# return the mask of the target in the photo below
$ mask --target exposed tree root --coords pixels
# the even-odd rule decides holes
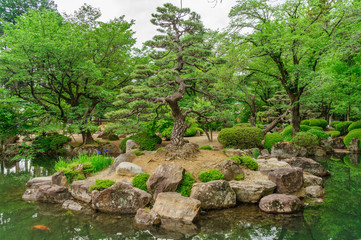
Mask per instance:
[[[197,147],[194,145],[190,143],[187,143],[181,146],[175,146],[171,144],[168,145],[163,149],[159,152],[165,155],[166,160],[185,159],[193,158],[199,151]]]

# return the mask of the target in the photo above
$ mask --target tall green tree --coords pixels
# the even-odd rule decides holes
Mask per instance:
[[[4,48],[0,58],[1,65],[0,69],[1,77],[6,87],[10,89],[13,95],[24,100],[38,105],[50,116],[68,126],[72,125],[81,131],[83,138],[83,143],[89,143],[93,141],[90,130],[92,126],[91,120],[95,113],[97,106],[101,103],[110,105],[119,89],[124,86],[130,81],[131,61],[130,51],[135,41],[131,30],[132,22],[125,21],[123,17],[116,18],[106,23],[98,21],[101,14],[98,10],[86,5],[72,16],[69,16],[65,19],[54,11],[43,11],[33,10],[17,19],[17,24],[5,24],[5,31],[6,35],[3,39]]]
[[[300,121],[300,102],[302,95],[307,87],[311,84],[312,80],[316,74],[318,65],[322,57],[327,53],[330,41],[343,22],[345,15],[345,9],[341,2],[313,0],[309,1],[303,0],[289,0],[276,5],[266,0],[247,0],[238,2],[231,10],[230,15],[232,22],[233,30],[241,30],[248,29],[248,33],[244,33],[244,44],[250,44],[252,51],[247,57],[253,58],[251,64],[245,66],[245,70],[260,73],[271,77],[277,81],[279,81],[286,92],[290,100],[292,109],[292,114],[293,134],[299,131]],[[269,62],[269,65],[259,64],[263,62]]]

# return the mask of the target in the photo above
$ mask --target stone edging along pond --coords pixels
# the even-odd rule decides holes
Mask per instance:
[[[62,204],[62,207],[73,211],[81,211],[90,207],[96,211],[115,214],[135,214],[135,224],[145,226],[153,226],[160,225],[163,219],[170,219],[190,224],[196,221],[200,212],[233,207],[243,203],[257,203],[262,211],[269,213],[293,213],[301,211],[303,207],[311,202],[322,203],[325,192],[323,188],[323,177],[329,174],[320,164],[310,158],[300,157],[292,157],[281,159],[267,155],[263,155],[256,160],[259,166],[257,172],[261,178],[248,180],[216,180],[204,183],[195,183],[192,188],[190,197],[184,197],[180,194],[175,192],[182,180],[185,169],[175,163],[160,165],[151,176],[147,183],[150,193],[134,187],[130,182],[118,182],[102,191],[94,190],[90,193],[88,188],[96,182],[89,180],[74,181],[70,187],[66,176],[60,171],[51,176],[35,178],[28,181],[26,185],[27,188],[23,196],[23,200]],[[245,175],[251,170],[243,168]]]

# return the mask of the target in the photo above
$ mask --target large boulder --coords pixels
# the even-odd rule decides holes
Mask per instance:
[[[303,172],[301,168],[278,168],[268,174],[268,178],[272,181],[277,185],[277,192],[280,193],[292,193],[296,192],[302,188],[303,184]]]
[[[312,159],[303,157],[293,157],[291,158],[282,160],[284,161],[291,165],[293,167],[297,167],[301,168],[305,171],[317,176],[325,176],[331,174],[326,170],[325,170],[323,166],[317,162]]]
[[[271,154],[272,156],[281,157],[287,157],[298,156],[299,152],[299,151],[292,143],[288,142],[278,142],[274,144],[271,149]]]
[[[128,141],[127,139],[126,146],[126,153],[128,153],[134,151],[139,151],[141,150],[140,146],[136,141],[129,139]]]
[[[230,186],[229,182],[222,180],[217,180],[204,183],[198,183],[194,184],[192,188],[190,197],[199,200],[201,203],[201,208],[204,210],[219,209],[232,207],[236,205],[236,195],[234,191]]]
[[[52,175],[52,184],[59,185],[57,186],[62,186],[68,188],[69,186],[69,184],[67,178],[64,173],[63,171],[60,171],[56,172],[56,173]]]
[[[128,176],[132,177],[139,173],[144,173],[144,170],[139,166],[135,164],[128,162],[122,162],[117,166],[116,171],[117,175],[124,176]]]
[[[291,195],[279,194],[272,194],[262,198],[260,201],[259,206],[262,211],[269,213],[293,213],[297,212],[302,209],[302,204],[299,198],[295,196]]]
[[[48,203],[62,203],[71,198],[71,196],[67,188],[61,186],[49,184],[42,184],[44,185],[33,186],[36,188],[27,189],[22,197],[24,200],[29,201],[36,201]]]
[[[91,193],[89,192],[89,188],[90,186],[95,184],[95,181],[85,180],[80,180],[78,181],[74,181],[71,185],[70,192],[72,196],[76,199],[80,200],[84,202],[89,203],[91,202]]]
[[[332,148],[339,149],[345,149],[346,147],[342,138],[338,137],[339,138],[335,138],[330,141],[330,145]]]
[[[134,153],[130,152],[131,153],[124,153],[119,155],[114,161],[109,171],[108,175],[111,175],[114,171],[115,173],[116,169],[120,163],[125,162],[132,162],[132,160],[137,156]]]
[[[183,178],[184,172],[185,174],[185,169],[182,167],[174,163],[170,164],[163,164],[157,167],[157,168],[153,174],[151,175],[147,181],[146,186],[147,184],[147,188],[153,195],[154,199],[156,199],[158,194],[162,192],[175,192],[179,186]]]
[[[145,209],[141,208],[139,209],[138,209],[136,214],[135,217],[135,223],[139,226],[149,227],[153,226],[157,226],[161,224],[161,220],[158,214],[155,212],[149,209]]]
[[[250,203],[254,203],[258,202],[263,195],[264,191],[264,187],[262,185],[251,182],[235,181],[231,181],[230,184],[231,188],[233,189],[236,194],[237,203],[238,202]]]
[[[260,158],[256,160],[258,164],[258,170],[263,173],[263,174],[268,175],[268,173],[278,168],[288,167],[292,167],[289,164],[283,161],[279,161],[278,159],[273,157],[274,158],[264,159]]]
[[[102,146],[102,152],[108,154],[112,156],[116,156],[120,154],[121,152],[121,150],[117,145],[113,144],[109,143],[111,144],[106,144]]]
[[[179,221],[186,223],[191,223],[197,218],[201,203],[200,201],[192,198],[184,197],[181,194],[173,192],[166,192],[164,193],[159,193],[153,207],[152,211],[158,214],[162,218],[167,218]]]
[[[48,176],[46,177],[39,177],[31,179],[26,183],[26,187],[29,188],[36,188],[35,186],[39,185],[50,184],[48,185],[52,184],[52,176]]]
[[[236,176],[240,174],[244,175],[244,174],[240,165],[240,164],[230,159],[227,159],[219,164],[217,168],[219,169],[224,176],[224,180],[228,181],[236,179]]]
[[[313,198],[320,198],[324,197],[325,193],[325,190],[320,186],[309,186],[305,188],[306,193],[306,197]]]
[[[274,193],[275,190],[277,186],[275,183],[269,180],[257,180],[253,183],[257,184],[262,185],[264,189],[263,192],[263,196],[266,196],[271,194]]]
[[[125,214],[135,214],[139,208],[143,208],[151,201],[152,197],[149,193],[134,187],[130,183],[122,182],[118,182],[110,187],[101,191],[94,190],[92,193],[92,207],[102,212],[110,213]]]
[[[314,176],[316,175],[309,174],[305,174],[303,175],[304,181],[304,187],[313,186],[322,186],[323,184],[323,179],[320,177]]]

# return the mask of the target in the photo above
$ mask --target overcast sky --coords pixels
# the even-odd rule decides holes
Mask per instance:
[[[168,2],[170,2],[179,7],[180,7],[180,0],[54,0],[58,7],[59,12],[65,12],[69,14],[80,8],[85,3],[100,9],[103,14],[101,20],[105,21],[125,14],[127,20],[135,19],[135,25],[132,30],[136,31],[137,47],[141,47],[143,42],[151,39],[156,33],[156,27],[150,23],[151,13],[156,12],[156,8]],[[214,30],[225,28],[228,24],[228,14],[231,8],[236,2],[236,0],[224,0],[216,5],[210,0],[183,0],[183,7],[187,7],[201,15],[201,18],[205,26]]]

